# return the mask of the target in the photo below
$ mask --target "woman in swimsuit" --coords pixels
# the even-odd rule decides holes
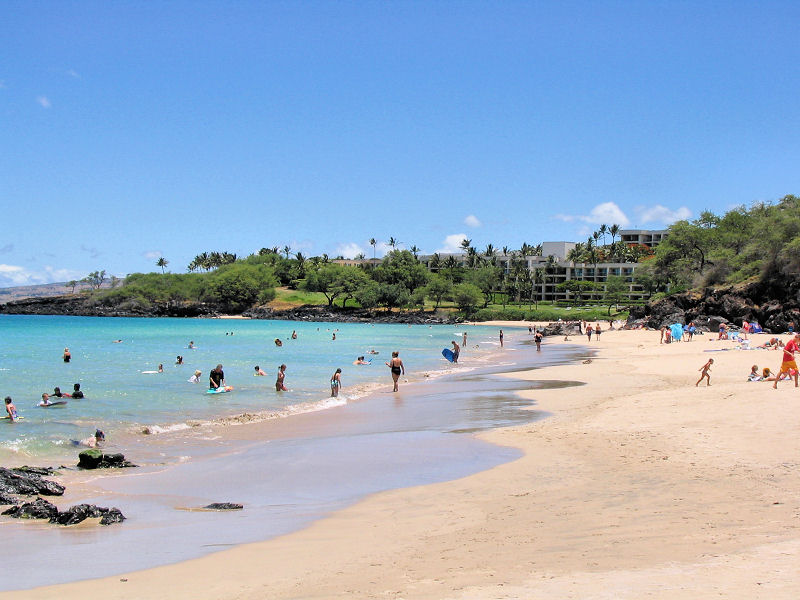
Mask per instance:
[[[331,391],[331,397],[338,397],[338,393],[341,386],[341,368],[337,368],[330,381]]]
[[[404,366],[402,361],[399,357],[399,351],[392,351],[392,358],[390,362],[386,362],[385,364],[390,367],[394,385],[393,391],[396,392],[398,391],[398,383],[400,375],[404,373]]]
[[[276,391],[289,391],[285,386],[284,379],[285,381],[285,375],[286,365],[281,363],[277,376],[276,385]]]

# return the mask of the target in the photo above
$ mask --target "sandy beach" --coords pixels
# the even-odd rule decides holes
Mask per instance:
[[[320,598],[494,599],[505,598],[800,598],[800,390],[785,382],[773,391],[771,382],[745,382],[752,364],[777,370],[782,353],[764,350],[734,351],[735,344],[701,336],[690,342],[660,345],[658,331],[605,331],[599,341],[571,338],[596,352],[590,361],[514,374],[532,380],[576,380],[585,385],[559,389],[539,389],[520,392],[551,416],[533,423],[482,433],[484,440],[522,450],[523,458],[456,481],[379,493],[299,531],[270,541],[240,546],[199,559],[110,578],[1,594],[0,598],[74,598],[101,595],[105,598]],[[712,357],[711,386],[695,387],[700,367]],[[526,330],[508,328],[506,338],[527,336]],[[542,352],[562,340],[549,337]],[[754,345],[769,338],[756,335]],[[5,558],[13,566],[13,552]]]

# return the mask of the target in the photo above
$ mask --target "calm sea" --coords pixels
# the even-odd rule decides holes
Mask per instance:
[[[391,325],[250,320],[148,319],[1,315],[0,320],[0,396],[11,396],[23,420],[14,424],[0,420],[0,464],[15,464],[37,458],[54,460],[75,454],[70,440],[85,438],[101,427],[112,441],[115,435],[139,432],[146,427],[153,432],[176,431],[196,423],[248,413],[269,417],[326,409],[363,396],[378,387],[392,384],[385,363],[393,350],[399,350],[411,381],[450,369],[440,352],[454,339],[460,341],[464,326]],[[497,348],[497,328],[468,326],[468,349],[462,351],[474,365]],[[63,392],[71,391],[75,382],[80,383],[86,398],[69,400],[64,407],[38,408],[42,393],[59,386]],[[223,364],[227,383],[236,389],[229,394],[207,395],[208,372],[218,363]],[[343,389],[337,402],[330,398],[329,380],[336,368],[342,368]],[[279,364],[287,364],[286,381],[291,392],[275,393],[274,383]],[[362,355],[373,359],[370,366],[353,366],[353,360]],[[196,369],[202,372],[200,384],[187,382]],[[65,347],[69,347],[73,360],[65,364],[61,358]],[[264,377],[253,376],[256,364],[268,374]],[[145,373],[156,369],[163,363],[163,373]],[[276,337],[284,342],[280,348],[274,344]],[[183,364],[176,365],[177,356],[183,356]],[[294,329],[298,339],[290,338]]]

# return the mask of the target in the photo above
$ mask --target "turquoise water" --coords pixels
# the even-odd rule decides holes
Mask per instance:
[[[148,426],[153,432],[176,430],[196,423],[251,412],[267,417],[324,409],[358,398],[381,386],[392,385],[385,363],[393,350],[400,350],[410,381],[449,367],[440,352],[454,339],[459,340],[464,326],[395,325],[248,320],[150,319],[1,315],[0,320],[0,396],[11,396],[23,420],[16,423],[0,422],[0,460],[4,464],[30,458],[53,458],[74,453],[69,440],[88,437],[99,426],[111,440],[117,433],[139,431]],[[469,326],[469,348],[461,352],[474,362],[496,349],[496,328]],[[38,408],[41,395],[57,386],[67,393],[78,381],[87,398],[68,400],[66,407]],[[218,363],[223,364],[227,384],[236,388],[231,394],[207,395],[208,372]],[[329,381],[336,368],[342,368],[343,388],[338,401],[331,401]],[[286,383],[291,392],[276,393],[274,383],[279,364],[287,364]],[[352,361],[374,348],[378,353],[369,366],[353,366]],[[203,372],[198,385],[187,382],[196,369]],[[65,347],[70,347],[72,362],[64,363],[61,356]],[[255,364],[268,373],[266,377],[253,377]],[[158,368],[163,363],[164,373],[143,374]],[[182,365],[175,365],[177,355],[185,357]],[[274,338],[283,339],[283,347],[274,345]],[[297,340],[291,340],[292,329],[297,332]],[[193,340],[196,350],[186,347]]]

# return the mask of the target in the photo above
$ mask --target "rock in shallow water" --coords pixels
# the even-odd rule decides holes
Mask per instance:
[[[66,526],[76,524],[81,522],[88,518],[100,518],[100,525],[107,525],[112,523],[121,522],[126,519],[119,509],[115,508],[111,508],[99,507],[95,505],[84,504],[80,504],[71,507],[65,511],[58,513],[55,517],[51,518],[51,522]]]
[[[83,504],[75,505],[62,512],[53,504],[41,498],[35,500],[6,510],[1,514],[15,518],[28,519],[45,519],[52,523],[63,525],[73,525],[81,522],[88,518],[100,518],[100,525],[106,525],[124,521],[125,517],[118,508],[99,507],[95,505]]]
[[[78,467],[85,469],[110,468],[122,468],[135,467],[138,466],[126,460],[123,454],[119,453],[106,454],[98,449],[89,449],[79,452],[79,458]]]
[[[236,503],[224,502],[222,503],[214,503],[207,505],[202,508],[212,510],[242,510],[244,505]]]
[[[35,500],[6,510],[1,514],[15,518],[28,519],[44,519],[51,520],[58,515],[58,510],[56,506],[40,497]]]

